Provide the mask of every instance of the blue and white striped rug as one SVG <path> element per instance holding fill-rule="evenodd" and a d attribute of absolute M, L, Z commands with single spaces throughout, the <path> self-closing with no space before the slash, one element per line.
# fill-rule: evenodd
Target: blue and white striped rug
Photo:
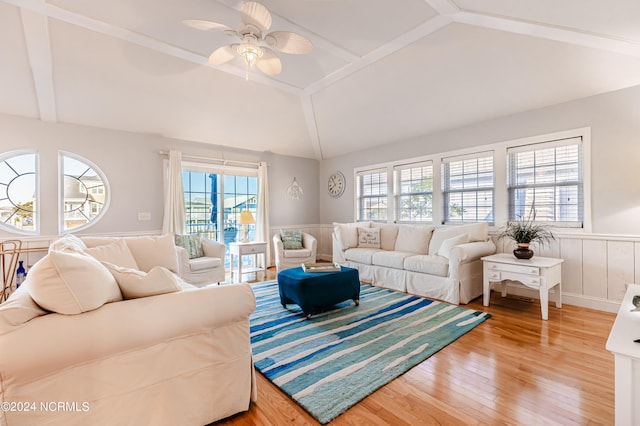
<path fill-rule="evenodd" d="M 368 285 L 361 285 L 360 307 L 349 301 L 339 304 L 333 309 L 307 320 L 296 305 L 287 305 L 287 309 L 282 308 L 276 281 L 253 285 L 258 307 L 251 317 L 251 338 L 255 364 L 258 370 L 324 425 L 379 388 L 410 369 L 489 318 L 488 314 Z"/>

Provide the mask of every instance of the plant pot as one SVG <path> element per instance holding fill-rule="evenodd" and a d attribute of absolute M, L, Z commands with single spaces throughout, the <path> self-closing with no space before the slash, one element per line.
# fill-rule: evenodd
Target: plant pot
<path fill-rule="evenodd" d="M 527 244 L 519 243 L 517 248 L 513 251 L 514 256 L 519 259 L 529 259 L 533 257 L 534 253 L 529 247 L 529 244 Z"/>

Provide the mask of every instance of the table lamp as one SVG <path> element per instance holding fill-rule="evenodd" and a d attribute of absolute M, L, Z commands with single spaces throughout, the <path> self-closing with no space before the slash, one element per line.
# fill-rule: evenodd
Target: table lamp
<path fill-rule="evenodd" d="M 249 242 L 248 237 L 248 225 L 251 224 L 255 224 L 255 220 L 253 215 L 250 211 L 245 209 L 241 211 L 239 220 L 238 224 L 244 225 L 244 238 L 242 242 L 244 243 L 248 243 Z"/>

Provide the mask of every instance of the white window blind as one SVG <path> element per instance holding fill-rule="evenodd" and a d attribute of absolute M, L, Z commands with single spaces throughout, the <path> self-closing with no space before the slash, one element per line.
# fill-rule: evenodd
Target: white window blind
<path fill-rule="evenodd" d="M 509 220 L 533 220 L 539 222 L 553 222 L 555 226 L 574 227 L 583 227 L 584 198 L 583 189 L 583 163 L 582 138 L 578 137 L 530 145 L 508 148 L 508 174 Z"/>
<path fill-rule="evenodd" d="M 433 165 L 430 160 L 429 162 L 400 165 L 394 167 L 396 207 L 396 220 L 400 222 L 433 222 Z"/>
<path fill-rule="evenodd" d="M 386 170 L 374 170 L 372 171 L 365 171 L 357 173 L 356 179 L 357 183 L 358 221 L 387 221 L 387 204 L 388 182 L 388 174 Z"/>
<path fill-rule="evenodd" d="M 494 219 L 494 165 L 492 152 L 485 152 L 471 155 L 443 158 L 442 171 L 443 194 L 444 200 L 444 223 L 472 222 L 486 222 L 493 223 Z"/>

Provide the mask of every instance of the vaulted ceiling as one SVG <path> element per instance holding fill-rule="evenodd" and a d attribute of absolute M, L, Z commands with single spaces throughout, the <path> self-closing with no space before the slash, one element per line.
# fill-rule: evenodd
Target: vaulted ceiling
<path fill-rule="evenodd" d="M 217 67 L 206 62 L 210 52 L 231 41 L 223 32 L 203 32 L 181 24 L 182 19 L 201 19 L 219 22 L 235 28 L 239 22 L 239 0 L 120 0 L 98 1 L 64 0 L 0 0 L 0 112 L 55 122 L 72 123 L 151 134 L 220 145 L 316 159 L 329 158 L 464 125 L 640 84 L 640 1 L 627 0 L 261 0 L 273 15 L 272 29 L 298 32 L 313 41 L 314 51 L 305 55 L 279 54 L 283 65 L 282 74 L 271 78 L 252 68 L 248 73 L 239 58 Z"/>

